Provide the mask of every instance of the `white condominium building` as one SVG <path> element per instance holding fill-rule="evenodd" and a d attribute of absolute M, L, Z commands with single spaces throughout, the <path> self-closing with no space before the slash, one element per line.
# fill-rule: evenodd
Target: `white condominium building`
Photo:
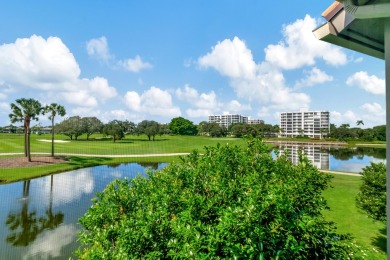
<path fill-rule="evenodd" d="M 211 123 L 215 122 L 227 128 L 229 128 L 230 125 L 236 123 L 248 123 L 248 117 L 236 114 L 227 114 L 225 115 L 209 115 L 209 119 L 208 122 Z"/>
<path fill-rule="evenodd" d="M 311 138 L 316 138 L 321 139 L 326 136 L 329 132 L 330 128 L 330 115 L 328 111 L 307 111 L 307 109 L 301 109 L 300 112 L 282 112 L 280 115 L 280 121 L 281 137 L 288 137 L 307 136 Z"/>
<path fill-rule="evenodd" d="M 258 119 L 248 119 L 248 122 L 247 123 L 251 125 L 262 124 L 264 124 L 264 120 Z"/>

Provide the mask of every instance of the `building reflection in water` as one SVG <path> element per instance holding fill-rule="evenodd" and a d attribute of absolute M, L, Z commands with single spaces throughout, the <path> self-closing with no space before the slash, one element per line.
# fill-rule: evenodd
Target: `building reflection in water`
<path fill-rule="evenodd" d="M 299 161 L 299 151 L 303 151 L 306 157 L 310 160 L 313 165 L 319 169 L 324 170 L 330 170 L 330 163 L 329 146 L 323 146 L 315 143 L 313 144 L 298 145 L 294 144 L 282 144 L 278 147 L 279 151 L 279 155 L 284 154 L 287 150 L 287 157 L 296 165 Z"/>

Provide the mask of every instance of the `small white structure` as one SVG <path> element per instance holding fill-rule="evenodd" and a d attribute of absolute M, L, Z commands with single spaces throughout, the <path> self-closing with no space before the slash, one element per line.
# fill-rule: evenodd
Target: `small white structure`
<path fill-rule="evenodd" d="M 330 128 L 330 113 L 327 111 L 309 111 L 306 109 L 302 109 L 298 112 L 284 112 L 280 113 L 280 121 L 281 137 L 289 137 L 306 136 L 312 138 L 321 139 L 325 137 L 329 132 Z"/>

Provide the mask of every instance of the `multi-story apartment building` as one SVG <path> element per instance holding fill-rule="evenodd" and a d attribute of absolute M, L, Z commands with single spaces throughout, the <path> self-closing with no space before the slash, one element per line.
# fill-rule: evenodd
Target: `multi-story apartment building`
<path fill-rule="evenodd" d="M 247 123 L 251 125 L 260 124 L 264 124 L 264 120 L 258 119 L 252 119 L 248 118 L 248 122 Z"/>
<path fill-rule="evenodd" d="M 229 126 L 235 123 L 248 123 L 248 117 L 236 114 L 227 114 L 225 115 L 209 115 L 209 118 L 208 122 L 210 123 L 215 122 L 227 128 L 229 128 Z"/>
<path fill-rule="evenodd" d="M 281 137 L 288 137 L 307 136 L 311 138 L 316 138 L 321 139 L 326 136 L 329 132 L 330 128 L 330 115 L 328 111 L 309 111 L 306 109 L 301 109 L 300 112 L 282 112 L 280 115 L 280 121 Z"/>

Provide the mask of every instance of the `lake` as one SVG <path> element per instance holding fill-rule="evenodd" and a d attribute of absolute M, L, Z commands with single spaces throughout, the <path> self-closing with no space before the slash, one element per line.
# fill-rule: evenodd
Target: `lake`
<path fill-rule="evenodd" d="M 20 182 L 0 185 L 0 232 L 1 236 L 0 247 L 0 259 L 68 259 L 78 247 L 77 234 L 80 229 L 78 220 L 87 210 L 91 204 L 91 199 L 95 197 L 96 192 L 101 192 L 112 180 L 120 178 L 132 178 L 138 174 L 145 175 L 145 168 L 160 169 L 166 165 L 157 163 L 132 163 L 112 166 L 100 166 L 82 169 Z M 285 149 L 289 149 L 288 155 L 291 160 L 297 160 L 298 152 L 301 148 L 315 166 L 323 169 L 353 172 L 359 172 L 364 166 L 369 165 L 371 161 L 376 162 L 385 162 L 385 149 L 371 148 L 341 149 L 335 149 L 328 147 L 288 147 L 279 147 L 279 153 Z"/>
<path fill-rule="evenodd" d="M 77 236 L 80 226 L 77 221 L 87 210 L 91 204 L 91 200 L 97 192 L 102 191 L 112 180 L 120 178 L 132 178 L 138 174 L 145 175 L 145 168 L 159 169 L 167 165 L 156 163 L 132 163 L 113 166 L 100 166 L 82 169 L 15 183 L 0 185 L 0 232 L 1 236 L 0 247 L 0 259 L 68 259 L 78 247 Z"/>
<path fill-rule="evenodd" d="M 283 145 L 278 147 L 278 149 L 274 149 L 273 153 L 275 158 L 276 153 L 280 155 L 287 150 L 287 157 L 295 163 L 297 163 L 299 159 L 299 151 L 303 151 L 312 163 L 318 168 L 323 170 L 327 170 L 358 173 L 362 171 L 363 168 L 373 162 L 377 163 L 380 162 L 386 163 L 386 148 L 357 147 L 353 148 L 346 148 L 326 146 L 315 144 L 302 146 L 300 145 Z"/>

